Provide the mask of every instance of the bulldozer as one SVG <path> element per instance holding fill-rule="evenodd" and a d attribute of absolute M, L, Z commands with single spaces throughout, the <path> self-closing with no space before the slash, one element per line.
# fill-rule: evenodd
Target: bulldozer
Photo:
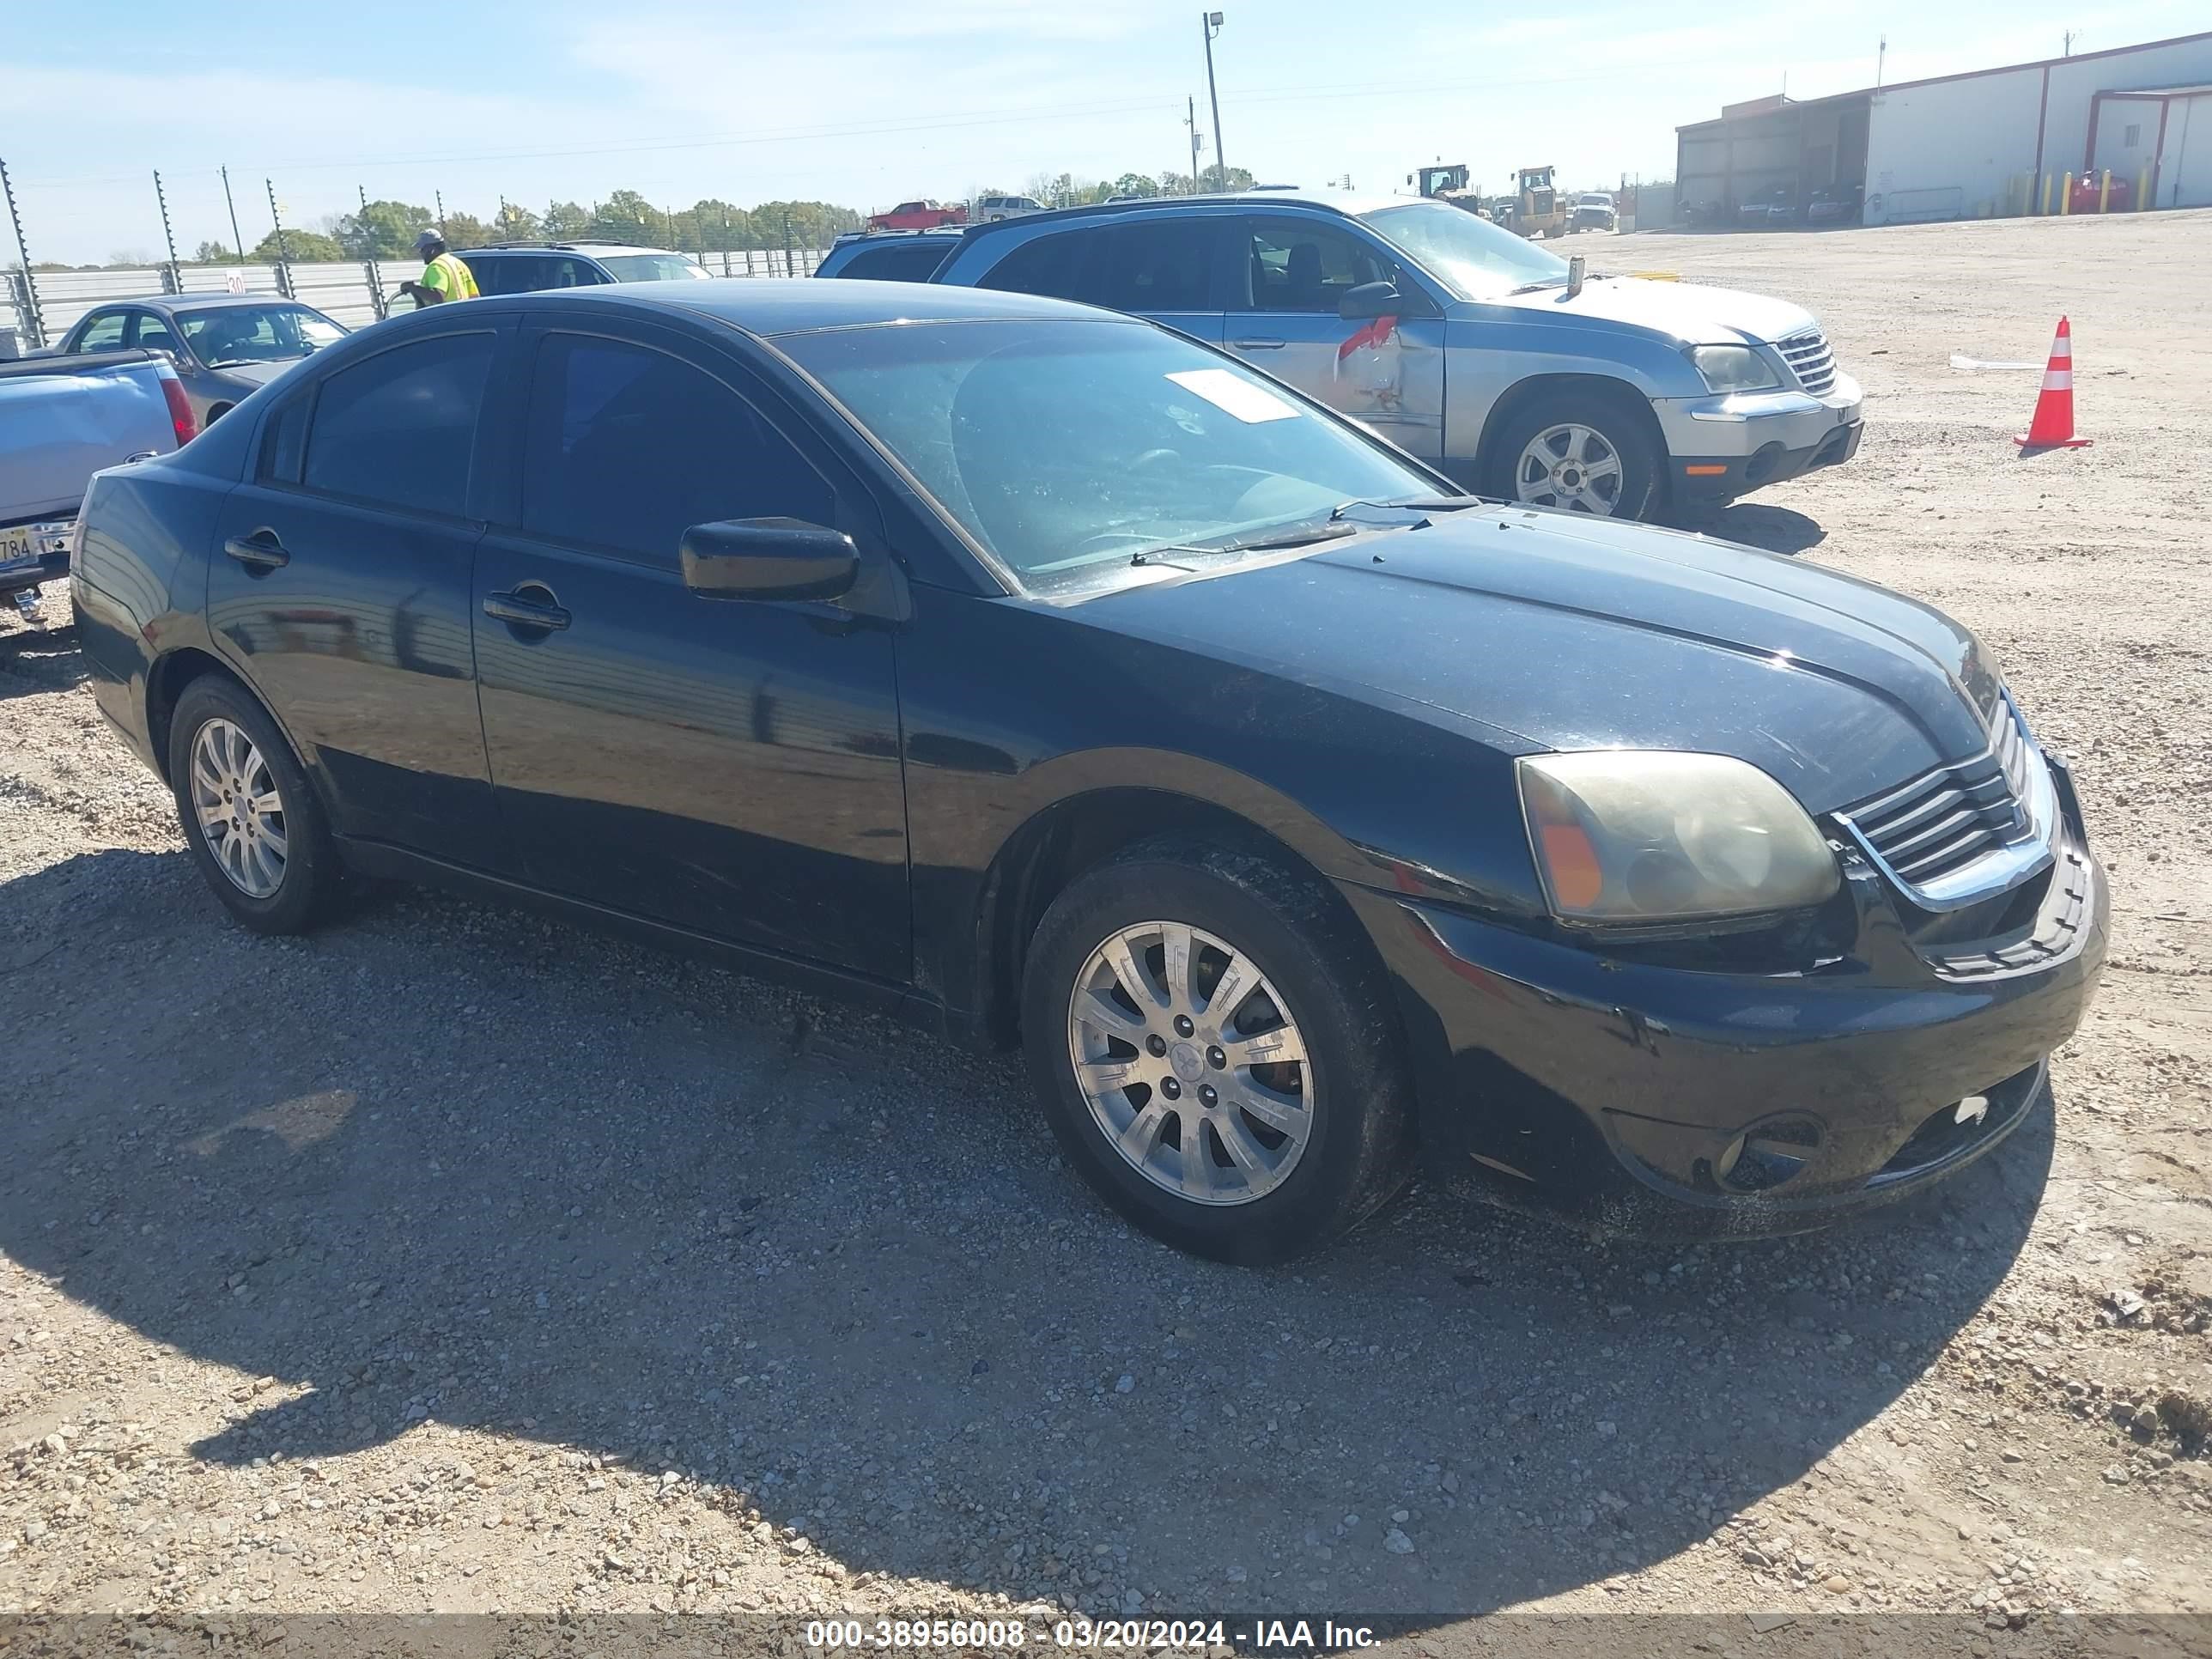
<path fill-rule="evenodd" d="M 1469 167 L 1463 164 L 1439 164 L 1419 168 L 1416 173 L 1407 175 L 1407 184 L 1417 185 L 1420 196 L 1446 202 L 1485 218 L 1491 217 L 1479 187 L 1469 187 Z"/>

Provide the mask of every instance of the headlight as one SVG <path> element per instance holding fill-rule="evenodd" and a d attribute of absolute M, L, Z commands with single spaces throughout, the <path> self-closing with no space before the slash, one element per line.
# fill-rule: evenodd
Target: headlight
<path fill-rule="evenodd" d="M 1841 880 L 1835 858 L 1806 811 L 1778 782 L 1747 762 L 1722 756 L 1645 750 L 1601 750 L 1522 757 L 1516 764 L 1528 835 L 1551 908 L 1563 921 L 1652 924 L 1753 915 L 1814 906 L 1834 894 Z"/>
<path fill-rule="evenodd" d="M 1776 389 L 1782 384 L 1770 364 L 1754 348 L 1741 345 L 1705 345 L 1689 348 L 1688 356 L 1710 390 L 1716 393 Z"/>

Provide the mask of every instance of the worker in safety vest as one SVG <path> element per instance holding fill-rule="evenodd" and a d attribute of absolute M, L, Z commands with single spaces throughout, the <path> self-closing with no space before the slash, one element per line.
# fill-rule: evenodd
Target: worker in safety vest
<path fill-rule="evenodd" d="M 419 307 L 479 295 L 478 287 L 468 266 L 447 250 L 443 239 L 437 232 L 426 230 L 416 239 L 416 253 L 426 261 L 422 280 L 401 283 L 401 291 L 412 296 Z"/>

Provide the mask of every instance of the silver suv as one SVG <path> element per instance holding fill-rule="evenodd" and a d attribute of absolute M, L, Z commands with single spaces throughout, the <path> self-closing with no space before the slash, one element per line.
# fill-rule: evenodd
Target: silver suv
<path fill-rule="evenodd" d="M 1476 492 L 1565 510 L 1644 519 L 1713 503 L 1851 458 L 1863 434 L 1859 386 L 1838 370 L 1815 318 L 1795 304 L 1727 289 L 1595 273 L 1576 289 L 1566 260 L 1462 209 L 1434 200 L 1273 192 L 1096 205 L 971 228 L 933 282 L 1048 295 L 1140 314 L 1226 349 L 1362 422 Z"/>

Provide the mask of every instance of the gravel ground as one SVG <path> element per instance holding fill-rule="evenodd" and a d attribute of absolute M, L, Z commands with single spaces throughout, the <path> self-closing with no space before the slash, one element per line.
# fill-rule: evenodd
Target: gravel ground
<path fill-rule="evenodd" d="M 269 942 L 227 927 L 182 853 L 166 793 L 106 735 L 83 687 L 59 590 L 49 633 L 0 620 L 0 987 L 15 1033 L 0 1109 L 0 1613 L 131 1609 L 884 1612 L 1393 1612 L 1444 1629 L 1481 1610 L 1944 1610 L 2031 1626 L 2058 1609 L 2212 1612 L 2212 1126 L 2206 1118 L 2212 886 L 2198 824 L 2212 802 L 2207 535 L 2212 326 L 2200 289 L 2212 215 L 1808 234 L 1640 238 L 1592 257 L 1787 295 L 1814 306 L 1869 397 L 1869 434 L 1855 465 L 1728 510 L 1715 530 L 1925 595 L 1982 633 L 2050 743 L 2074 757 L 2119 906 L 2112 968 L 2085 1028 L 2056 1061 L 2055 1109 L 1952 1184 L 1869 1223 L 1802 1240 L 1656 1253 L 1500 1217 L 1434 1180 L 1346 1243 L 1291 1271 L 1242 1272 L 1178 1257 L 1110 1219 L 1060 1164 L 1013 1062 L 972 1058 L 877 1020 L 526 915 L 403 891 L 307 941 Z M 1954 372 L 1949 354 L 2040 360 L 2059 312 L 2073 316 L 2079 416 L 2095 448 L 2020 458 L 2035 375 Z"/>

